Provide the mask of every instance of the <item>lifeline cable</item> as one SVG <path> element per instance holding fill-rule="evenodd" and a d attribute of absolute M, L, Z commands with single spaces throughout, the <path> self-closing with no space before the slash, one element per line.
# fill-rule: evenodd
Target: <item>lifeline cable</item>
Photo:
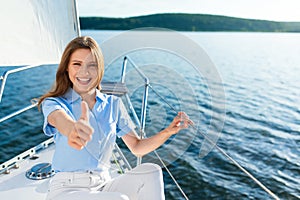
<path fill-rule="evenodd" d="M 175 178 L 167 167 L 166 165 L 160 157 L 157 152 L 158 151 L 154 151 L 154 152 L 157 157 L 168 173 L 173 181 L 176 185 L 179 190 L 186 200 L 190 200 L 189 199 L 180 186 Z"/>
<path fill-rule="evenodd" d="M 208 141 L 220 152 L 236 166 L 249 177 L 256 183 L 266 192 L 275 199 L 278 200 L 279 200 L 279 197 L 278 197 L 270 190 L 265 186 L 249 172 L 244 168 L 236 161 L 230 156 L 221 148 L 207 137 L 204 134 L 197 130 L 197 128 L 193 125 L 191 125 L 194 130 L 198 133 L 199 133 Z M 153 87 L 149 84 L 149 86 L 156 95 L 163 101 L 176 113 L 178 113 L 178 111 L 170 104 L 165 100 L 165 98 L 155 91 Z"/>

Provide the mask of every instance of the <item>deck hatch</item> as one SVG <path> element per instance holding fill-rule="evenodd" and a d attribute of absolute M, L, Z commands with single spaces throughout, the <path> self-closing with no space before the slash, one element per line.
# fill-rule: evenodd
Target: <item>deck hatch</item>
<path fill-rule="evenodd" d="M 33 180 L 40 180 L 52 177 L 55 173 L 56 172 L 52 169 L 52 165 L 49 163 L 40 163 L 33 166 L 33 167 L 26 172 L 26 177 Z"/>

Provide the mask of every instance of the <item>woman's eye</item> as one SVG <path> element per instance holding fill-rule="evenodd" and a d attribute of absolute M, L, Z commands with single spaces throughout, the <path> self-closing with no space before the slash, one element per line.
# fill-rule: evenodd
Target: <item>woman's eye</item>
<path fill-rule="evenodd" d="M 91 64 L 87 66 L 90 68 L 97 68 L 97 65 L 95 64 Z"/>
<path fill-rule="evenodd" d="M 72 65 L 74 68 L 78 68 L 82 66 L 81 65 L 80 63 L 72 63 Z"/>

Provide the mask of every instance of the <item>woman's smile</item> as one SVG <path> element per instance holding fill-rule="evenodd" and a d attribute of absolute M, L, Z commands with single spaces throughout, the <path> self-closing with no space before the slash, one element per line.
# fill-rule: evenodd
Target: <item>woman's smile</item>
<path fill-rule="evenodd" d="M 80 94 L 87 93 L 96 87 L 96 85 L 98 73 L 97 71 L 98 67 L 96 63 L 96 59 L 95 58 L 91 52 L 90 49 L 76 49 L 71 56 L 68 67 L 68 70 L 69 78 L 73 84 L 73 88 L 76 92 Z"/>
<path fill-rule="evenodd" d="M 90 83 L 91 79 L 92 78 L 82 78 L 76 77 L 76 79 L 80 84 L 84 85 L 88 85 Z"/>

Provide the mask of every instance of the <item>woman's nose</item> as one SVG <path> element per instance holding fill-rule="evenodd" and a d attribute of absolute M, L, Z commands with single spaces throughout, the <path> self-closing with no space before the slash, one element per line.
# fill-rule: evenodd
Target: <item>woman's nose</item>
<path fill-rule="evenodd" d="M 79 69 L 78 74 L 84 75 L 88 75 L 89 73 L 87 66 L 88 65 L 82 65 Z"/>

